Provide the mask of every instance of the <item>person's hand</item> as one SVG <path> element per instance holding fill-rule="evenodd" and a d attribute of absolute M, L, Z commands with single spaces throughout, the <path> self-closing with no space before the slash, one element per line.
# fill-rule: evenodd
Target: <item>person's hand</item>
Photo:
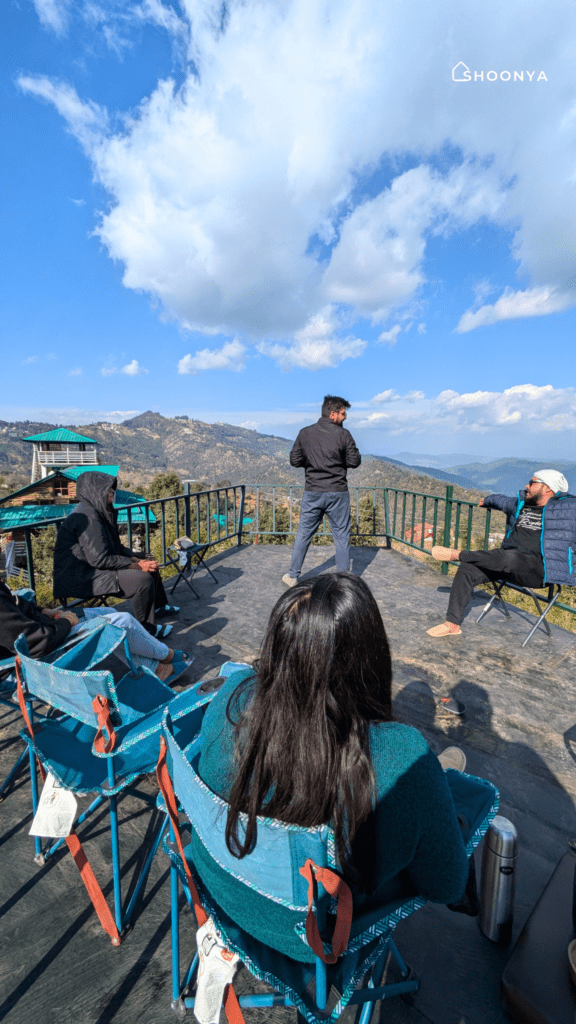
<path fill-rule="evenodd" d="M 71 611 L 66 610 L 57 612 L 58 618 L 63 618 L 69 621 L 72 626 L 78 624 L 79 618 Z"/>
<path fill-rule="evenodd" d="M 42 614 L 54 620 L 58 615 L 58 610 L 56 609 L 46 607 L 41 610 Z"/>
<path fill-rule="evenodd" d="M 158 567 L 158 563 L 154 560 L 150 560 L 142 559 L 138 561 L 136 568 L 146 572 L 154 572 Z"/>
<path fill-rule="evenodd" d="M 485 507 L 484 503 L 484 499 L 482 498 L 478 504 L 478 507 Z"/>

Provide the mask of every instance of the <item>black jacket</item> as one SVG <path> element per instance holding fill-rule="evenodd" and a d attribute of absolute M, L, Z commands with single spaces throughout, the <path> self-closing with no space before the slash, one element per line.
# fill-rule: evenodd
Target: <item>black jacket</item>
<path fill-rule="evenodd" d="M 305 490 L 316 492 L 347 492 L 347 468 L 357 468 L 361 463 L 361 456 L 349 431 L 341 425 L 325 417 L 321 417 L 317 423 L 302 429 L 299 433 L 290 454 L 290 464 L 295 467 L 305 467 Z"/>
<path fill-rule="evenodd" d="M 52 651 L 62 643 L 70 632 L 71 624 L 67 619 L 54 620 L 43 614 L 35 603 L 13 595 L 5 584 L 0 581 L 0 659 L 6 659 L 14 654 L 14 644 L 20 633 L 25 635 L 30 655 L 34 658 L 41 658 Z"/>
<path fill-rule="evenodd" d="M 116 479 L 105 473 L 87 471 L 79 476 L 77 484 L 77 495 L 80 500 L 74 511 L 60 523 L 54 551 L 54 575 L 53 587 L 55 597 L 88 597 L 94 595 L 119 593 L 117 570 L 131 568 L 136 554 L 122 545 L 116 523 L 116 513 L 106 500 L 111 486 L 116 487 Z"/>

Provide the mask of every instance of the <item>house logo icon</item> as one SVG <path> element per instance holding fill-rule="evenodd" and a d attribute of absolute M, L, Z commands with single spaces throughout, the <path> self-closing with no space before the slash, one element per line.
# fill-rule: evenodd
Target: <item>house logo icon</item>
<path fill-rule="evenodd" d="M 471 81 L 471 74 L 470 70 L 465 63 L 460 61 L 452 70 L 452 81 Z"/>

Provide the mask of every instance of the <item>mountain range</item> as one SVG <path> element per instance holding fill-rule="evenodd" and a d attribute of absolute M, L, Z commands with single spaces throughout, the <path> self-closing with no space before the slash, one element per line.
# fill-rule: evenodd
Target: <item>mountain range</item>
<path fill-rule="evenodd" d="M 148 411 L 118 424 L 103 422 L 67 428 L 99 441 L 102 463 L 119 465 L 122 486 L 134 490 L 138 484 L 148 484 L 157 473 L 175 471 L 181 479 L 203 482 L 211 486 L 224 480 L 236 483 L 289 485 L 303 483 L 303 472 L 290 467 L 288 458 L 293 442 L 289 439 L 223 423 L 207 423 L 184 416 L 165 417 L 155 412 Z M 477 498 L 478 491 L 513 493 L 526 483 L 534 469 L 542 468 L 541 460 L 507 458 L 489 462 L 478 461 L 453 465 L 448 472 L 446 460 L 465 456 L 421 456 L 402 453 L 406 458 L 423 460 L 416 464 L 382 456 L 364 455 L 361 467 L 348 473 L 350 486 L 387 486 L 422 492 L 443 494 L 446 482 L 456 485 L 459 497 Z M 31 462 L 31 445 L 20 438 L 54 429 L 54 424 L 28 421 L 18 422 L 0 421 L 0 471 L 12 488 L 29 481 Z M 569 482 L 576 481 L 576 462 L 555 460 L 552 464 L 564 472 Z M 425 464 L 430 461 L 442 462 L 443 468 Z"/>

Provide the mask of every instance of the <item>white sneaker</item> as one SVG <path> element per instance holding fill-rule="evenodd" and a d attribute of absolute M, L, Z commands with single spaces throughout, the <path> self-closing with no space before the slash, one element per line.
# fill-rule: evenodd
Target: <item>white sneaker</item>
<path fill-rule="evenodd" d="M 287 573 L 282 577 L 282 581 L 286 586 L 291 587 L 295 586 L 298 581 L 297 579 L 292 577 Z"/>

